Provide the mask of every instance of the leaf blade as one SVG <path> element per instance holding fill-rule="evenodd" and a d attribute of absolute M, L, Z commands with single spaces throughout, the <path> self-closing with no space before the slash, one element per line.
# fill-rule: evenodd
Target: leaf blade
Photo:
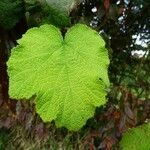
<path fill-rule="evenodd" d="M 138 127 L 128 130 L 123 136 L 122 140 L 120 141 L 120 145 L 121 149 L 126 150 L 146 150 L 150 149 L 150 140 L 149 142 L 150 134 L 150 123 L 149 123 L 142 125 Z"/>
<path fill-rule="evenodd" d="M 104 42 L 100 36 L 95 31 L 84 25 L 77 24 L 68 31 L 64 40 L 61 35 L 59 30 L 53 26 L 44 25 L 39 28 L 32 28 L 24 35 L 22 39 L 18 41 L 19 46 L 15 47 L 7 64 L 8 66 L 8 74 L 10 79 L 9 92 L 10 96 L 18 99 L 25 98 L 29 98 L 34 95 L 36 95 L 35 103 L 37 112 L 45 122 L 55 120 L 57 127 L 65 126 L 70 130 L 78 130 L 85 124 L 87 119 L 93 116 L 95 107 L 103 105 L 106 101 L 105 97 L 106 93 L 105 89 L 109 84 L 107 70 L 109 62 L 107 51 L 104 47 Z"/>

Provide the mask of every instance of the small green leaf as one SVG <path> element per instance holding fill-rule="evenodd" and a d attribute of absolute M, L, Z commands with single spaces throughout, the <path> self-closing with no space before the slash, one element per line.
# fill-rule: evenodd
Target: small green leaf
<path fill-rule="evenodd" d="M 57 9 L 57 7 L 52 6 L 54 5 L 49 6 L 44 0 L 40 1 L 36 0 L 25 0 L 26 8 L 27 13 L 26 14 L 27 18 L 28 26 L 32 27 L 34 26 L 38 26 L 42 25 L 46 23 L 48 24 L 52 24 L 58 27 L 62 28 L 68 26 L 70 26 L 71 20 L 68 13 L 64 13 L 61 9 Z"/>
<path fill-rule="evenodd" d="M 27 31 L 27 32 L 18 42 L 18 46 L 12 49 L 11 56 L 7 64 L 8 65 L 9 85 L 9 94 L 12 98 L 19 99 L 27 98 L 28 99 L 34 95 L 36 95 L 35 103 L 37 112 L 45 122 L 55 120 L 57 126 L 59 127 L 64 126 L 71 130 L 78 130 L 86 123 L 87 119 L 93 116 L 96 107 L 103 105 L 106 101 L 105 97 L 106 93 L 105 89 L 109 84 L 108 74 L 107 73 L 109 61 L 107 51 L 105 48 L 105 44 L 103 40 L 97 32 L 84 25 L 78 24 L 67 31 L 64 40 L 59 30 L 55 27 L 51 25 L 44 25 L 39 28 L 33 28 Z"/>
<path fill-rule="evenodd" d="M 150 123 L 146 124 L 145 124 L 135 128 L 131 129 L 128 130 L 127 133 L 124 134 L 122 139 L 120 143 L 121 150 L 150 150 Z"/>
<path fill-rule="evenodd" d="M 6 29 L 10 29 L 14 27 L 18 22 L 23 16 L 24 15 L 23 4 L 22 0 L 0 0 L 0 26 Z"/>
<path fill-rule="evenodd" d="M 78 3 L 79 3 L 79 0 L 60 0 L 62 1 L 58 0 L 46 0 L 46 1 L 49 5 L 49 6 L 58 10 L 61 10 L 62 13 L 69 14 L 69 13 L 74 6 Z"/>
<path fill-rule="evenodd" d="M 58 26 L 59 27 L 69 26 L 71 23 L 70 12 L 76 7 L 77 7 L 78 4 L 81 3 L 81 0 L 46 0 L 47 5 L 48 3 L 49 8 L 47 7 L 45 5 L 45 8 L 47 8 L 47 14 L 49 14 L 49 18 L 47 17 L 45 21 L 46 21 L 50 20 L 53 24 Z M 46 10 L 46 9 L 42 9 L 45 10 Z"/>

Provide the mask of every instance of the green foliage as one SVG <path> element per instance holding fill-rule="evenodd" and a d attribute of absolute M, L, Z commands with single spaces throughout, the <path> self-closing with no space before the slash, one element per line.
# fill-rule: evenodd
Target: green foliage
<path fill-rule="evenodd" d="M 59 30 L 55 27 L 51 25 L 44 25 L 39 28 L 33 28 L 27 31 L 27 32 L 22 39 L 18 40 L 19 45 L 12 49 L 11 57 L 7 63 L 8 67 L 9 83 L 9 94 L 12 98 L 19 99 L 28 99 L 34 95 L 36 95 L 35 102 L 37 112 L 45 122 L 55 120 L 57 127 L 64 126 L 71 130 L 78 130 L 85 124 L 87 119 L 93 116 L 95 108 L 104 104 L 106 101 L 105 97 L 106 93 L 105 88 L 110 85 L 107 72 L 109 61 L 107 51 L 105 48 L 105 44 L 103 40 L 97 32 L 84 25 L 78 24 L 70 29 L 66 34 L 64 40 Z"/>
<path fill-rule="evenodd" d="M 6 29 L 10 29 L 14 27 L 16 24 L 21 18 L 24 15 L 23 6 L 22 0 L 0 0 L 0 26 Z"/>
<path fill-rule="evenodd" d="M 55 0 L 44 0 L 40 1 L 36 0 L 33 1 L 29 0 L 25 0 L 26 5 L 26 9 L 28 13 L 27 18 L 29 27 L 30 26 L 38 26 L 46 23 L 56 25 L 54 26 L 60 27 L 64 27 L 69 26 L 71 25 L 71 21 L 70 12 L 82 1 L 74 0 L 61 0 L 63 1 Z"/>
<path fill-rule="evenodd" d="M 79 0 L 60 0 L 62 1 L 58 0 L 46 0 L 46 1 L 50 7 L 51 7 L 57 10 L 62 11 L 60 12 L 68 15 L 69 15 L 69 13 L 74 6 L 75 5 L 77 4 Z"/>
<path fill-rule="evenodd" d="M 0 129 L 0 150 L 4 150 L 9 137 L 8 138 L 8 133 L 4 130 Z"/>
<path fill-rule="evenodd" d="M 126 133 L 124 134 L 122 139 L 120 143 L 121 149 L 124 150 L 149 150 L 150 148 L 150 123 L 146 124 L 145 124 L 135 128 L 131 129 Z"/>

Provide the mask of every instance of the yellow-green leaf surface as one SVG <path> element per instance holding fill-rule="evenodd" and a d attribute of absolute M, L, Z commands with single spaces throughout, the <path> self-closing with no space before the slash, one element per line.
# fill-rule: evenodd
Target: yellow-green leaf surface
<path fill-rule="evenodd" d="M 127 133 L 124 134 L 122 139 L 120 143 L 121 150 L 150 150 L 150 123 L 146 124 L 145 124 L 135 128 L 128 130 Z"/>
<path fill-rule="evenodd" d="M 37 112 L 45 122 L 55 120 L 57 127 L 65 126 L 70 130 L 78 130 L 86 123 L 87 119 L 93 116 L 96 107 L 103 105 L 106 101 L 105 97 L 106 93 L 106 88 L 109 84 L 108 75 L 107 73 L 109 61 L 107 51 L 105 48 L 105 44 L 103 40 L 97 32 L 82 24 L 77 24 L 67 31 L 64 40 L 59 30 L 55 27 L 51 25 L 44 25 L 39 28 L 33 28 L 28 30 L 18 42 L 19 45 L 12 49 L 11 56 L 7 64 L 8 65 L 9 85 L 9 94 L 12 98 L 19 99 L 28 99 L 34 95 L 36 95 L 35 103 Z"/>

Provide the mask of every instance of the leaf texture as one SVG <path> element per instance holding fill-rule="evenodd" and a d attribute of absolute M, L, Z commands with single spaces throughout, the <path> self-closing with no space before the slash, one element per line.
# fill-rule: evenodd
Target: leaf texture
<path fill-rule="evenodd" d="M 122 139 L 120 143 L 121 150 L 150 150 L 150 123 L 146 123 L 148 124 L 145 124 L 135 128 L 129 130 L 124 134 Z"/>
<path fill-rule="evenodd" d="M 19 45 L 12 49 L 11 57 L 7 63 L 8 67 L 9 83 L 9 94 L 12 98 L 19 99 L 28 99 L 34 95 L 36 95 L 35 103 L 37 112 L 45 122 L 55 120 L 57 127 L 65 126 L 70 130 L 78 130 L 86 123 L 87 119 L 93 116 L 96 107 L 105 104 L 106 100 L 106 88 L 109 86 L 108 71 L 109 60 L 107 51 L 105 48 L 105 44 L 103 40 L 97 32 L 82 24 L 77 24 L 68 30 L 63 40 L 63 38 L 60 31 L 55 27 L 51 25 L 43 25 L 39 28 L 33 28 L 28 30 L 18 42 Z"/>

